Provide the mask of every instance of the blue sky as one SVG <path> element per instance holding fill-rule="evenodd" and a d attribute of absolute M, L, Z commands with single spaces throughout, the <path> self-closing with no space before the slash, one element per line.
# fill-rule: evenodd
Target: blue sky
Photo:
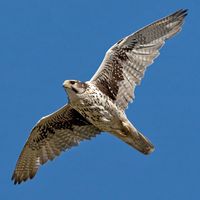
<path fill-rule="evenodd" d="M 120 200 L 125 199 L 175 200 L 179 199 L 188 200 L 198 199 L 200 195 L 199 188 L 199 176 L 200 163 L 199 158 L 200 124 L 199 120 L 200 84 L 199 51 L 199 41 L 200 29 L 199 24 L 200 14 L 199 10 L 200 5 L 198 1 L 158 1 L 133 0 L 113 1 L 105 0 L 97 1 L 87 0 L 49 1 L 1 0 L 0 5 L 0 42 L 1 96 L 0 113 L 1 127 L 0 198 L 4 200 L 11 199 L 65 199 L 93 199 L 97 200 L 108 199 Z M 145 134 L 154 144 L 156 148 L 155 152 L 149 156 L 144 156 L 109 134 L 104 133 L 93 140 L 82 142 L 79 147 L 64 153 L 54 161 L 42 166 L 34 179 L 20 185 L 14 186 L 10 179 L 20 152 L 33 126 L 41 117 L 54 111 L 66 103 L 67 99 L 61 83 L 66 79 L 77 79 L 86 81 L 94 74 L 102 60 L 107 49 L 123 37 L 150 23 L 181 8 L 189 8 L 189 13 L 181 33 L 166 43 L 155 63 L 149 68 L 141 85 L 136 90 L 136 98 L 127 111 L 129 118 L 141 132 Z"/>

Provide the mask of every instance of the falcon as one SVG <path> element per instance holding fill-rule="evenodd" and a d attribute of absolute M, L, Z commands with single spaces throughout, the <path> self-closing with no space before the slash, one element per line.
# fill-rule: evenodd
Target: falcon
<path fill-rule="evenodd" d="M 69 100 L 67 104 L 57 111 L 40 119 L 32 130 L 30 135 L 18 159 L 12 178 L 15 184 L 20 184 L 21 182 L 34 177 L 39 167 L 49 160 L 52 160 L 62 152 L 74 146 L 78 145 L 80 141 L 90 139 L 103 132 L 108 132 L 126 143 L 137 150 L 144 154 L 149 154 L 154 151 L 154 146 L 146 137 L 142 135 L 128 119 L 125 113 L 128 103 L 133 101 L 135 87 L 140 84 L 147 67 L 152 64 L 154 60 L 159 54 L 159 49 L 164 45 L 165 41 L 173 36 L 181 30 L 187 10 L 182 9 L 153 23 L 122 39 L 112 46 L 107 52 L 99 68 L 90 81 L 84 82 L 77 80 L 68 80 L 64 81 L 63 86 L 67 94 Z"/>

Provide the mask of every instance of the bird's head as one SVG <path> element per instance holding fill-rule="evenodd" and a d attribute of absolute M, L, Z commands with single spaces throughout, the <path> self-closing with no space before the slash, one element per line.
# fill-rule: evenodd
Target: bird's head
<path fill-rule="evenodd" d="M 65 90 L 69 95 L 69 97 L 72 93 L 72 95 L 76 95 L 84 93 L 87 87 L 87 84 L 83 82 L 76 80 L 65 80 L 63 84 L 63 86 Z"/>

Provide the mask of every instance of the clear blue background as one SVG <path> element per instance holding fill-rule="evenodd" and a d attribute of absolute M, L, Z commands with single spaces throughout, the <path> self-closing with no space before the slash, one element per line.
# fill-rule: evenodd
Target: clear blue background
<path fill-rule="evenodd" d="M 119 1 L 103 0 L 99 1 L 87 0 L 62 0 L 58 1 L 46 0 L 17 0 L 0 0 L 0 85 L 1 89 L 0 112 L 1 129 L 0 152 L 1 157 L 0 166 L 0 199 L 4 200 L 11 199 L 29 200 L 36 199 L 93 199 L 97 200 L 108 199 L 119 200 L 123 199 L 178 200 L 196 200 L 200 198 L 199 191 L 200 166 L 199 155 L 200 128 L 199 115 L 200 89 L 199 42 L 200 28 L 199 24 L 200 14 L 199 10 L 200 6 L 199 1 L 163 1 L 127 0 Z M 139 130 L 149 137 L 156 147 L 155 152 L 149 156 L 144 156 L 109 134 L 105 133 L 90 141 L 82 142 L 79 147 L 74 148 L 63 154 L 55 160 L 41 167 L 35 178 L 31 181 L 15 186 L 10 179 L 20 152 L 33 126 L 41 117 L 54 111 L 66 103 L 67 99 L 61 83 L 66 79 L 89 80 L 97 69 L 102 60 L 107 49 L 121 38 L 152 22 L 181 8 L 189 8 L 189 13 L 181 33 L 166 43 L 159 57 L 153 65 L 149 67 L 141 85 L 136 90 L 136 100 L 129 107 L 127 114 Z"/>

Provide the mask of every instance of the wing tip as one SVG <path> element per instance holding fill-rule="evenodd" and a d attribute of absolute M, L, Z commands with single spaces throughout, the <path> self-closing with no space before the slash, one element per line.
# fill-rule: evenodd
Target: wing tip
<path fill-rule="evenodd" d="M 36 174 L 37 173 L 32 173 L 28 176 L 24 176 L 20 175 L 15 172 L 14 172 L 11 178 L 11 181 L 13 181 L 14 185 L 18 185 L 22 183 L 23 182 L 27 181 L 29 179 L 33 179 L 33 178 Z"/>
<path fill-rule="evenodd" d="M 178 18 L 183 18 L 184 19 L 188 14 L 189 9 L 179 9 L 179 10 L 172 14 L 172 16 L 174 16 Z"/>
<path fill-rule="evenodd" d="M 11 178 L 11 181 L 13 181 L 14 185 L 20 184 L 22 181 L 26 181 L 27 180 L 23 180 L 19 177 L 18 177 L 16 173 L 14 172 Z"/>

